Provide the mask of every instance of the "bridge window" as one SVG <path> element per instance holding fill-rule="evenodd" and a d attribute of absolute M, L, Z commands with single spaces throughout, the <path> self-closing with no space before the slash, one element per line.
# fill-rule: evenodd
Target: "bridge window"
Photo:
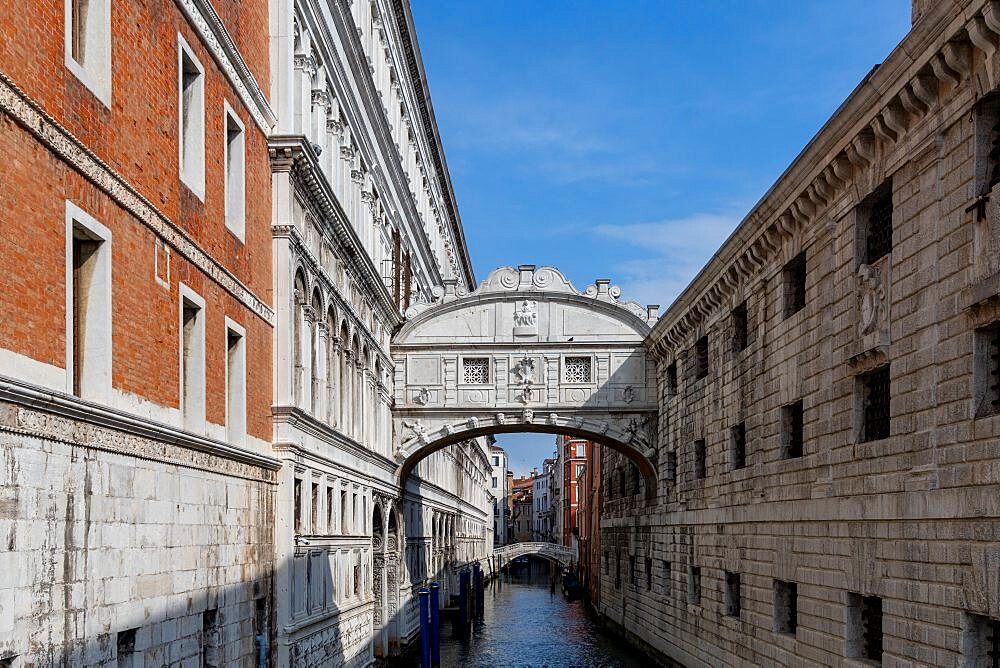
<path fill-rule="evenodd" d="M 490 364 L 489 358 L 463 358 L 463 382 L 466 384 L 488 384 L 490 379 L 489 368 Z"/>
<path fill-rule="evenodd" d="M 797 628 L 797 583 L 774 580 L 774 632 L 795 635 Z"/>
<path fill-rule="evenodd" d="M 882 599 L 877 596 L 866 596 L 854 593 L 848 593 L 846 648 L 848 657 L 873 660 L 881 663 L 883 647 L 882 618 Z"/>
<path fill-rule="evenodd" d="M 566 356 L 564 366 L 565 371 L 564 376 L 565 382 L 570 383 L 588 383 L 592 382 L 592 359 L 588 356 Z"/>
<path fill-rule="evenodd" d="M 963 613 L 962 624 L 963 631 L 961 652 L 963 659 L 962 665 L 1000 668 L 1000 620 L 993 619 L 969 613 Z"/>

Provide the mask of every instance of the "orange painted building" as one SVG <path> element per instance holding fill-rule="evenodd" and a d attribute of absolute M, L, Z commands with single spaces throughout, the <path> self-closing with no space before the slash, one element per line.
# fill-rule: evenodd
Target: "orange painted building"
<path fill-rule="evenodd" d="M 561 513 L 560 524 L 562 545 L 572 546 L 572 538 L 578 527 L 578 510 L 580 502 L 580 494 L 578 486 L 578 479 L 585 469 L 592 443 L 586 440 L 560 435 L 557 439 L 562 470 L 561 479 L 562 487 L 560 491 L 561 503 Z"/>

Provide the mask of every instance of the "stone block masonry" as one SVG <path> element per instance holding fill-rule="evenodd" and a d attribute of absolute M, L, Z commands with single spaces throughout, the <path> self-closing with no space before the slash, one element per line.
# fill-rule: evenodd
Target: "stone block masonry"
<path fill-rule="evenodd" d="M 855 91 L 654 328 L 648 342 L 659 362 L 658 500 L 644 504 L 642 482 L 614 452 L 605 452 L 606 498 L 600 545 L 604 555 L 600 610 L 614 625 L 649 650 L 687 665 L 965 666 L 990 664 L 989 641 L 1000 618 L 1000 495 L 996 431 L 1000 398 L 995 229 L 1000 215 L 995 199 L 996 86 L 1000 64 L 994 57 L 1000 22 L 996 2 L 916 4 L 914 28 L 899 47 Z"/>

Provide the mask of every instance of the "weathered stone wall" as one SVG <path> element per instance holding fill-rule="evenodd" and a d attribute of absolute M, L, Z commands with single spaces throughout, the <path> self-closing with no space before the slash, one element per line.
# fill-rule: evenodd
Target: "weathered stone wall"
<path fill-rule="evenodd" d="M 268 627 L 273 565 L 272 519 L 274 500 L 273 471 L 110 429 L 80 423 L 0 401 L 0 658 L 17 658 L 12 665 L 93 665 L 119 660 L 118 635 L 135 628 L 134 651 L 149 665 L 196 661 L 217 642 L 220 665 L 247 664 L 256 659 L 255 634 Z M 208 626 L 214 609 L 216 632 Z"/>
<path fill-rule="evenodd" d="M 881 665 L 979 665 L 988 621 L 1000 619 L 1000 487 L 996 486 L 998 416 L 984 409 L 990 364 L 974 332 L 997 321 L 996 247 L 992 235 L 1000 209 L 987 201 L 982 222 L 970 206 L 983 191 L 984 161 L 995 135 L 977 103 L 1000 79 L 983 31 L 995 45 L 997 16 L 947 2 L 928 7 L 902 46 L 855 92 L 654 329 L 649 341 L 659 358 L 661 406 L 657 460 L 659 486 L 657 502 L 645 506 L 636 484 L 613 452 L 604 456 L 606 500 L 601 539 L 607 567 L 602 569 L 601 611 L 632 638 L 687 665 L 869 665 L 862 649 L 861 596 L 881 600 Z M 871 192 L 892 179 L 892 248 L 888 256 L 868 264 L 861 253 Z M 867 441 L 864 425 L 866 373 L 889 364 L 889 436 Z M 805 252 L 806 296 L 804 309 L 789 314 L 786 263 Z M 791 423 L 784 407 L 803 401 L 803 454 L 786 458 Z M 787 633 L 783 582 L 795 585 L 795 628 Z M 735 309 L 746 303 L 748 346 L 738 350 Z M 746 465 L 737 467 L 733 428 L 745 424 Z M 708 338 L 708 374 L 699 379 L 696 341 Z"/>

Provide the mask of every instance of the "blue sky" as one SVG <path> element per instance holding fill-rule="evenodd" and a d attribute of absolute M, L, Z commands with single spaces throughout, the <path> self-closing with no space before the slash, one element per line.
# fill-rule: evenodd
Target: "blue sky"
<path fill-rule="evenodd" d="M 413 14 L 444 146 L 477 277 L 481 280 L 493 267 L 525 263 L 557 265 L 580 290 L 600 276 L 622 286 L 624 298 L 668 306 L 736 225 L 872 67 L 883 60 L 909 29 L 911 0 L 659 2 L 412 0 Z M 526 471 L 551 453 L 554 437 L 528 434 L 516 441 L 504 435 L 499 444 L 511 450 L 515 471 Z"/>

